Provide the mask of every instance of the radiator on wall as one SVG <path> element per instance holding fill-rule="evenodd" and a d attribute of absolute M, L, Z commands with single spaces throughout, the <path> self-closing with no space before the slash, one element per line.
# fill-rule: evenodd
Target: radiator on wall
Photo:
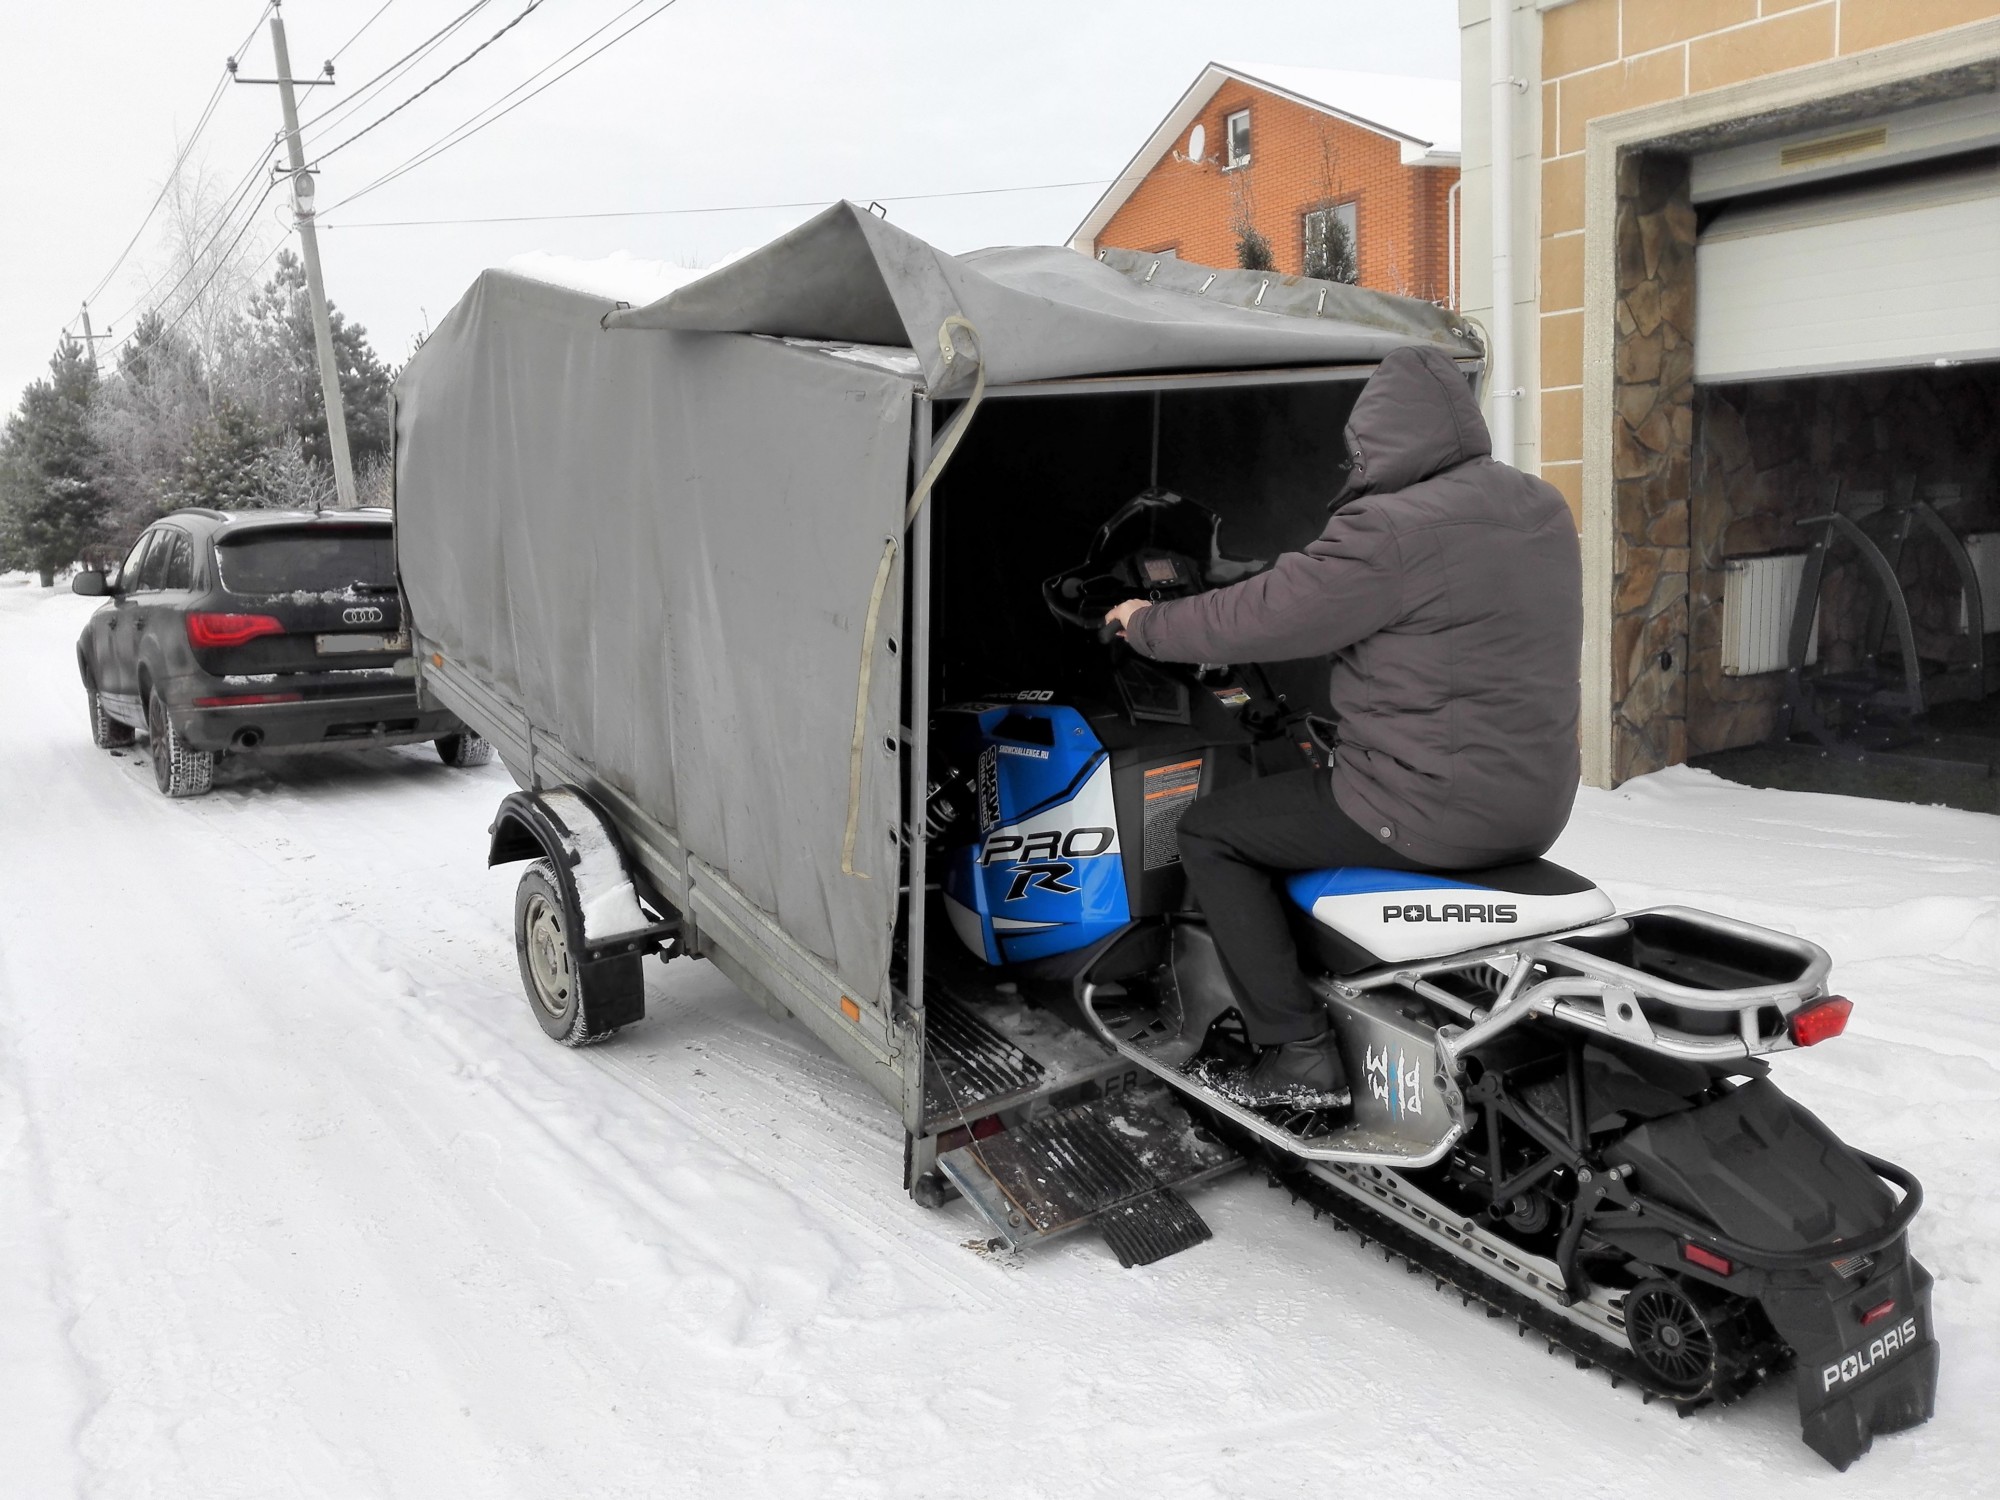
<path fill-rule="evenodd" d="M 1724 560 L 1721 665 L 1724 676 L 1744 676 L 1782 670 L 1787 666 L 1788 645 L 1793 615 L 1808 556 L 1804 552 L 1730 558 Z M 1818 655 L 1819 612 L 1816 608 L 1805 662 L 1815 663 Z"/>
<path fill-rule="evenodd" d="M 2000 531 L 1966 535 L 1963 541 L 1980 588 L 1984 629 L 1988 634 L 2000 630 Z M 1961 594 L 1959 613 L 1959 631 L 1969 630 L 1969 610 Z"/>

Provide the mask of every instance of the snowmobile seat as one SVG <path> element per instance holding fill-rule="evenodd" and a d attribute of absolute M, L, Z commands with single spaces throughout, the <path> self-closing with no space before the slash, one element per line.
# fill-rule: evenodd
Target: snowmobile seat
<path fill-rule="evenodd" d="M 1287 877 L 1287 894 L 1299 910 L 1310 917 L 1309 934 L 1321 957 L 1335 973 L 1347 974 L 1383 964 L 1438 958 L 1473 948 L 1567 930 L 1610 917 L 1614 909 L 1610 899 L 1589 880 L 1551 861 L 1539 859 L 1480 870 L 1397 871 L 1368 867 L 1341 867 L 1306 872 Z"/>

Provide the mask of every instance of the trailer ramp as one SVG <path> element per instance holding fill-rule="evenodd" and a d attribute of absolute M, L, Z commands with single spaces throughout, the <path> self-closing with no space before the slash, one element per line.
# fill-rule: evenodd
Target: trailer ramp
<path fill-rule="evenodd" d="M 1125 1266 L 1150 1264 L 1210 1238 L 1212 1232 L 1182 1192 L 1242 1164 L 1241 1156 L 1195 1121 L 1166 1088 L 1161 1088 L 1106 1096 L 1019 1121 L 992 1135 L 970 1140 L 938 1157 L 939 1168 L 991 1225 L 1007 1248 L 1019 1251 L 1086 1227 L 1096 1227 Z"/>

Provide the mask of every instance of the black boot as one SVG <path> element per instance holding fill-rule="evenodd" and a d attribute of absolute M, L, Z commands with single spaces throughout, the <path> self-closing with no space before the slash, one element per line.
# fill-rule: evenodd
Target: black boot
<path fill-rule="evenodd" d="M 1331 1027 L 1317 1037 L 1264 1048 L 1255 1064 L 1240 1078 L 1229 1092 L 1234 1101 L 1252 1108 L 1283 1106 L 1311 1109 L 1340 1108 L 1351 1104 L 1351 1092 Z"/>

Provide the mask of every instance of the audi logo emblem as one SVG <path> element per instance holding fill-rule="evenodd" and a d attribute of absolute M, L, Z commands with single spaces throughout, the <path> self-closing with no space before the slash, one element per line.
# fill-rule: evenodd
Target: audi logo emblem
<path fill-rule="evenodd" d="M 350 625 L 381 624 L 384 618 L 383 610 L 378 607 L 357 607 L 346 609 L 343 613 L 343 622 Z"/>

